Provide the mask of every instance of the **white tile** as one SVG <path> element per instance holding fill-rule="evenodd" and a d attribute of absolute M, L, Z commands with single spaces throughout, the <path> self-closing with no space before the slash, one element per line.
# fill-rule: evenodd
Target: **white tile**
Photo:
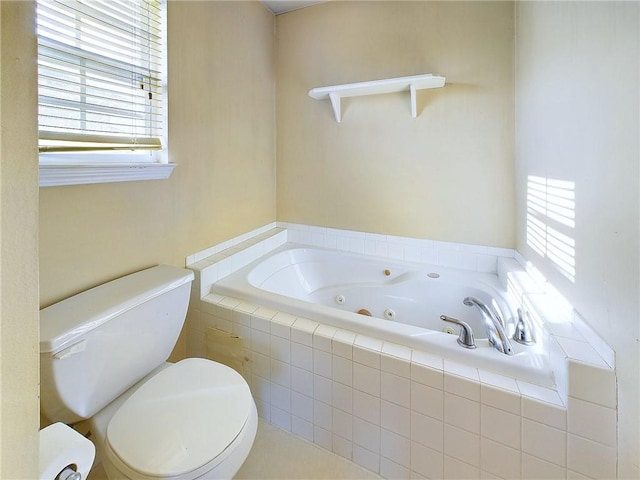
<path fill-rule="evenodd" d="M 278 312 L 273 318 L 271 322 L 271 329 L 270 333 L 273 335 L 284 338 L 289 340 L 291 337 L 291 327 L 295 321 L 296 317 L 287 313 L 283 312 Z"/>
<path fill-rule="evenodd" d="M 521 443 L 521 417 L 486 405 L 482 405 L 481 414 L 481 436 L 509 446 L 519 450 Z M 488 471 L 495 473 L 492 469 Z"/>
<path fill-rule="evenodd" d="M 314 349 L 317 349 L 330 354 L 332 353 L 332 341 L 333 337 L 337 331 L 336 327 L 327 326 L 329 325 L 320 324 L 315 330 L 313 334 L 313 345 Z"/>
<path fill-rule="evenodd" d="M 271 381 L 281 385 L 285 387 L 290 388 L 291 384 L 291 368 L 290 364 L 282 362 L 272 359 L 270 369 L 270 377 Z"/>
<path fill-rule="evenodd" d="M 256 405 L 258 416 L 262 418 L 268 422 L 270 422 L 270 416 L 271 406 L 268 400 L 263 400 L 256 397 L 254 400 Z"/>
<path fill-rule="evenodd" d="M 480 439 L 479 435 L 445 424 L 444 427 L 444 454 L 458 459 L 475 467 L 479 467 L 480 459 Z"/>
<path fill-rule="evenodd" d="M 379 471 L 380 459 L 380 455 L 354 444 L 353 447 L 353 461 L 359 465 L 369 470 L 377 473 Z"/>
<path fill-rule="evenodd" d="M 382 371 L 380 378 L 380 395 L 382 399 L 392 402 L 407 408 L 410 408 L 410 379 L 405 378 L 388 373 Z"/>
<path fill-rule="evenodd" d="M 444 458 L 444 480 L 474 480 L 480 478 L 480 471 L 478 467 L 471 465 L 452 457 L 445 455 Z"/>
<path fill-rule="evenodd" d="M 480 472 L 480 480 L 502 480 L 502 478 L 498 476 L 481 469 Z"/>
<path fill-rule="evenodd" d="M 611 479 L 616 477 L 616 449 L 583 438 L 569 433 L 567 441 L 567 468 L 575 471 L 591 478 Z"/>
<path fill-rule="evenodd" d="M 411 442 L 411 470 L 416 472 L 426 478 L 433 479 L 439 479 L 443 478 L 444 466 L 444 461 L 442 452 L 435 451 L 427 447 L 414 442 Z"/>
<path fill-rule="evenodd" d="M 352 458 L 353 445 L 352 442 L 339 436 L 334 434 L 332 438 L 333 448 L 333 452 L 338 455 L 349 460 L 353 459 Z"/>
<path fill-rule="evenodd" d="M 309 371 L 295 367 L 291 367 L 291 386 L 292 390 L 309 396 L 313 396 L 313 373 Z"/>
<path fill-rule="evenodd" d="M 555 428 L 566 430 L 567 420 L 567 412 L 565 408 L 555 405 L 533 399 L 529 397 L 522 397 L 522 416 L 536 422 L 542 423 Z"/>
<path fill-rule="evenodd" d="M 332 403 L 333 394 L 332 390 L 333 386 L 332 380 L 322 376 L 314 374 L 314 399 L 319 400 L 325 403 L 330 404 Z"/>
<path fill-rule="evenodd" d="M 261 306 L 259 306 L 252 314 L 252 324 L 252 328 L 256 328 L 264 331 L 269 332 L 270 328 L 269 320 L 273 318 L 278 312 L 276 310 Z M 266 330 L 263 330 L 266 321 Z M 256 327 L 253 323 L 256 320 Z"/>
<path fill-rule="evenodd" d="M 322 376 L 328 378 L 332 378 L 332 366 L 333 358 L 331 354 L 314 348 L 313 351 L 313 369 L 314 373 Z"/>
<path fill-rule="evenodd" d="M 353 437 L 353 420 L 352 415 L 336 408 L 333 408 L 333 433 L 347 440 L 352 441 Z"/>
<path fill-rule="evenodd" d="M 412 355 L 411 359 L 412 363 L 423 366 L 426 366 L 438 371 L 442 372 L 443 370 L 444 361 L 441 357 L 425 352 L 418 350 L 412 350 Z"/>
<path fill-rule="evenodd" d="M 353 362 L 349 359 L 337 355 L 333 355 L 332 376 L 333 380 L 348 386 L 353 386 L 353 373 L 352 375 Z"/>
<path fill-rule="evenodd" d="M 318 426 L 319 425 L 314 425 L 314 435 L 313 442 L 323 448 L 329 451 L 332 451 L 332 435 L 330 431 Z"/>
<path fill-rule="evenodd" d="M 291 344 L 291 364 L 299 368 L 309 371 L 313 371 L 313 353 L 312 348 L 299 343 L 293 342 Z"/>
<path fill-rule="evenodd" d="M 519 449 L 515 449 L 502 444 L 497 443 L 487 438 L 481 438 L 481 469 L 505 479 L 520 478 L 521 472 L 521 455 Z"/>
<path fill-rule="evenodd" d="M 411 409 L 419 413 L 430 416 L 439 420 L 443 420 L 444 416 L 444 400 L 443 391 L 416 382 L 412 382 L 411 387 Z"/>
<path fill-rule="evenodd" d="M 253 352 L 251 358 L 251 362 L 252 372 L 257 375 L 261 377 L 266 379 L 270 379 L 271 371 L 270 358 L 266 355 L 261 354 L 257 352 Z"/>
<path fill-rule="evenodd" d="M 319 427 L 330 432 L 333 426 L 332 422 L 333 418 L 333 410 L 330 405 L 320 401 L 315 400 L 313 404 L 314 408 L 314 412 L 313 419 L 314 426 Z"/>
<path fill-rule="evenodd" d="M 569 469 L 566 469 L 566 478 L 569 480 L 590 480 L 593 478 L 581 474 Z"/>
<path fill-rule="evenodd" d="M 411 429 L 411 411 L 408 409 L 381 399 L 381 418 L 380 423 L 382 427 L 386 429 L 408 438 L 410 437 Z"/>
<path fill-rule="evenodd" d="M 354 346 L 353 351 L 353 356 L 354 362 L 368 366 L 376 369 L 380 369 L 380 353 L 375 351 L 364 348 L 358 346 Z"/>
<path fill-rule="evenodd" d="M 567 436 L 565 431 L 553 428 L 546 425 L 523 418 L 522 423 L 522 450 L 523 452 L 546 460 L 562 467 L 566 466 L 566 446 Z"/>
<path fill-rule="evenodd" d="M 257 398 L 265 402 L 270 402 L 270 384 L 269 380 L 262 378 L 257 375 L 253 374 L 251 381 L 252 394 Z"/>
<path fill-rule="evenodd" d="M 251 343 L 252 349 L 256 352 L 266 355 L 270 355 L 270 334 L 260 331 L 252 329 L 251 339 Z"/>
<path fill-rule="evenodd" d="M 384 354 L 406 362 L 410 362 L 412 355 L 412 350 L 402 345 L 397 344 L 390 342 L 384 342 L 382 348 L 382 353 Z"/>
<path fill-rule="evenodd" d="M 270 337 L 270 356 L 275 359 L 279 360 L 286 363 L 291 363 L 291 356 L 290 341 L 284 338 L 279 337 L 272 335 Z"/>
<path fill-rule="evenodd" d="M 334 407 L 342 410 L 347 413 L 352 413 L 353 409 L 353 389 L 350 387 L 334 381 L 333 386 L 333 405 Z"/>
<path fill-rule="evenodd" d="M 569 338 L 561 337 L 555 337 L 557 341 L 566 354 L 567 358 L 581 362 L 607 368 L 608 366 L 602 358 L 590 344 Z"/>
<path fill-rule="evenodd" d="M 569 397 L 568 402 L 567 417 L 567 428 L 568 432 L 613 447 L 616 445 L 616 410 Z"/>
<path fill-rule="evenodd" d="M 480 401 L 480 385 L 479 381 L 475 381 L 459 376 L 445 373 L 444 378 L 444 391 L 478 402 Z"/>
<path fill-rule="evenodd" d="M 454 375 L 460 377 L 479 383 L 480 379 L 478 369 L 469 365 L 460 363 L 445 359 L 444 362 L 444 372 L 448 374 Z"/>
<path fill-rule="evenodd" d="M 442 421 L 415 412 L 411 412 L 411 440 L 419 443 L 435 450 L 442 452 L 444 448 L 444 425 Z"/>
<path fill-rule="evenodd" d="M 292 427 L 291 414 L 288 412 L 281 410 L 272 404 L 271 407 L 270 418 L 270 422 L 281 429 L 287 431 L 291 431 Z"/>
<path fill-rule="evenodd" d="M 410 467 L 410 440 L 393 432 L 383 429 L 381 430 L 380 447 L 380 452 L 382 456 L 391 460 L 407 468 Z"/>
<path fill-rule="evenodd" d="M 544 387 L 519 380 L 517 380 L 519 389 L 522 395 L 528 397 L 558 406 L 563 406 L 562 400 L 556 390 Z"/>
<path fill-rule="evenodd" d="M 490 406 L 518 415 L 521 413 L 521 397 L 519 393 L 514 393 L 509 391 L 483 384 L 481 386 L 481 404 Z"/>
<path fill-rule="evenodd" d="M 309 422 L 313 422 L 313 398 L 301 394 L 297 392 L 293 391 L 291 394 L 292 402 L 292 408 L 291 408 L 293 415 L 305 420 Z"/>
<path fill-rule="evenodd" d="M 471 432 L 476 434 L 480 434 L 480 403 L 455 395 L 445 392 L 444 397 L 444 419 L 445 423 Z"/>
<path fill-rule="evenodd" d="M 482 385 L 486 385 L 502 389 L 503 390 L 519 394 L 519 391 L 516 380 L 514 378 L 508 377 L 490 372 L 482 370 L 478 370 L 480 381 Z"/>
<path fill-rule="evenodd" d="M 353 363 L 353 385 L 354 389 L 376 396 L 380 397 L 380 389 L 381 381 L 380 370 L 357 363 Z"/>
<path fill-rule="evenodd" d="M 334 336 L 332 342 L 332 354 L 349 359 L 353 359 L 353 344 L 355 340 L 356 336 L 354 333 L 342 330 L 338 330 Z"/>
<path fill-rule="evenodd" d="M 411 366 L 411 380 L 417 382 L 442 390 L 444 387 L 444 377 L 442 369 L 435 369 L 431 367 L 416 363 L 414 361 Z"/>
<path fill-rule="evenodd" d="M 379 424 L 380 422 L 380 399 L 378 398 L 357 390 L 353 390 L 353 415 L 359 417 L 372 423 Z"/>
<path fill-rule="evenodd" d="M 403 359 L 383 353 L 381 356 L 381 370 L 388 373 L 410 379 L 410 370 L 411 364 L 409 359 Z"/>
<path fill-rule="evenodd" d="M 615 373 L 612 369 L 598 367 L 579 362 L 569 361 L 569 371 L 568 394 L 572 397 L 598 404 L 611 408 L 615 408 L 617 404 L 616 397 L 616 382 Z"/>
<path fill-rule="evenodd" d="M 319 325 L 318 323 L 304 318 L 297 318 L 291 328 L 291 341 L 299 343 L 311 347 L 313 344 L 313 333 Z"/>
<path fill-rule="evenodd" d="M 353 416 L 353 443 L 375 453 L 380 453 L 380 447 L 381 431 L 380 426 L 363 420 Z"/>
<path fill-rule="evenodd" d="M 364 335 L 358 334 L 354 342 L 354 346 L 356 346 L 379 353 L 381 353 L 382 349 L 383 341 L 370 337 Z"/>
<path fill-rule="evenodd" d="M 384 478 L 388 479 L 401 480 L 408 480 L 411 478 L 411 474 L 410 470 L 406 467 L 400 465 L 384 457 L 380 457 L 380 475 Z"/>
<path fill-rule="evenodd" d="M 521 458 L 522 464 L 522 479 L 541 480 L 564 480 L 566 477 L 566 469 L 538 458 L 523 453 Z"/>

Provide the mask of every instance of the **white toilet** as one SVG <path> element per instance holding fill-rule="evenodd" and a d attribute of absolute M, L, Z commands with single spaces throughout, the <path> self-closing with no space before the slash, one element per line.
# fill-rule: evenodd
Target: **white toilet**
<path fill-rule="evenodd" d="M 190 479 L 232 478 L 245 460 L 252 446 L 257 428 L 257 411 L 248 386 L 240 374 L 228 367 L 205 359 L 191 358 L 172 364 L 166 362 L 179 336 L 187 310 L 193 271 L 161 265 L 112 281 L 40 310 L 41 410 L 47 419 L 72 424 L 87 419 L 90 432 L 109 478 L 142 479 Z"/>

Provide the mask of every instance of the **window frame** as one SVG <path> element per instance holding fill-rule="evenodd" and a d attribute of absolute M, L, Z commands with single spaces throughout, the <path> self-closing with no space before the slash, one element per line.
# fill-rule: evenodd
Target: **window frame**
<path fill-rule="evenodd" d="M 161 59 L 162 73 L 160 80 L 162 121 L 161 134 L 161 150 L 129 150 L 103 151 L 99 150 L 79 153 L 61 152 L 54 153 L 46 152 L 39 152 L 39 183 L 41 187 L 119 182 L 168 179 L 177 164 L 169 162 L 168 155 L 167 130 L 168 124 L 167 105 L 167 7 L 166 0 L 158 0 L 160 4 L 161 19 L 162 51 Z"/>

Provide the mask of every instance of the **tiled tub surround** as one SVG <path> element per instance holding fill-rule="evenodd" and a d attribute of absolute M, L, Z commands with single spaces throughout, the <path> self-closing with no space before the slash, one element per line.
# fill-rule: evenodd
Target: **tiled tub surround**
<path fill-rule="evenodd" d="M 614 372 L 592 345 L 598 338 L 576 318 L 550 317 L 542 307 L 548 296 L 529 279 L 513 258 L 499 259 L 500 276 L 526 307 L 539 313 L 535 317 L 549 333 L 549 354 L 556 369 L 556 388 L 547 388 L 459 363 L 455 359 L 438 357 L 429 353 L 301 318 L 229 297 L 207 294 L 201 297 L 202 279 L 221 277 L 219 265 L 216 275 L 206 272 L 217 264 L 202 257 L 194 268 L 197 277 L 188 317 L 187 339 L 189 355 L 206 356 L 206 329 L 212 327 L 243 338 L 245 362 L 242 373 L 250 384 L 262 418 L 390 478 L 614 478 L 616 470 L 616 389 Z M 287 230 L 268 228 L 258 233 L 262 240 L 247 238 L 232 245 L 233 252 L 220 249 L 213 254 L 228 262 L 248 244 L 265 253 L 286 240 Z M 611 361 L 606 345 L 595 345 Z"/>

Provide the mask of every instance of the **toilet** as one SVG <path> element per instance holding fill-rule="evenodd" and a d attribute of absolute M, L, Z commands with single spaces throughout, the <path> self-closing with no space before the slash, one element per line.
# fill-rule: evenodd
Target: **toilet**
<path fill-rule="evenodd" d="M 257 430 L 257 410 L 247 383 L 239 373 L 224 365 L 202 358 L 189 358 L 172 364 L 166 362 L 176 343 L 186 317 L 193 272 L 172 266 L 160 265 L 114 280 L 40 310 L 41 412 L 49 421 L 86 425 L 109 479 L 173 479 L 178 480 L 232 478 L 248 456 Z"/>

